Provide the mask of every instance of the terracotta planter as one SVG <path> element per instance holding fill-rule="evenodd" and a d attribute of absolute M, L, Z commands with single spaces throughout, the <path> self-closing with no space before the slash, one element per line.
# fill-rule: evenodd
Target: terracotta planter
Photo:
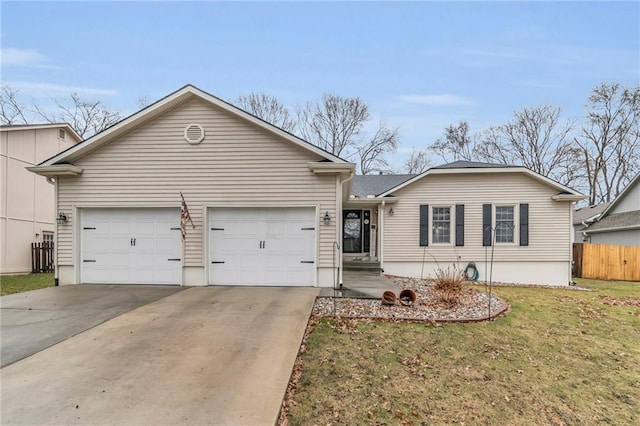
<path fill-rule="evenodd" d="M 382 297 L 381 301 L 382 305 L 394 305 L 397 299 L 395 293 L 391 291 L 385 291 L 382 296 Z"/>
<path fill-rule="evenodd" d="M 409 289 L 405 289 L 400 292 L 399 299 L 401 304 L 405 306 L 411 306 L 415 303 L 417 298 L 416 294 L 413 290 Z"/>

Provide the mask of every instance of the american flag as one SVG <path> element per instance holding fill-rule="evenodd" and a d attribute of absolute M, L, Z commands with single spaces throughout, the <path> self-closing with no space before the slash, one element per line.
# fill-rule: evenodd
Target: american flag
<path fill-rule="evenodd" d="M 181 209 L 181 225 L 180 223 L 182 241 L 184 242 L 186 238 L 186 226 L 189 221 L 195 230 L 195 226 L 190 216 L 186 202 L 182 193 L 180 194 L 182 200 Z"/>

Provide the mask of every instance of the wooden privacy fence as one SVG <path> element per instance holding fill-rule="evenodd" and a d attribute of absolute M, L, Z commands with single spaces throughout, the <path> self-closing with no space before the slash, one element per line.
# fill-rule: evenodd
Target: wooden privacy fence
<path fill-rule="evenodd" d="M 32 273 L 54 272 L 54 242 L 43 242 L 41 243 L 31 243 L 32 261 Z"/>
<path fill-rule="evenodd" d="M 631 281 L 640 281 L 640 246 L 625 246 L 585 243 L 573 243 L 573 275 L 577 277 L 586 278 Z"/>

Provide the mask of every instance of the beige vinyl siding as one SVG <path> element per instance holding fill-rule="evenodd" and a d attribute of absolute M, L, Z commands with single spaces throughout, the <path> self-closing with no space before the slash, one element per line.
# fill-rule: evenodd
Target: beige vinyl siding
<path fill-rule="evenodd" d="M 85 170 L 79 177 L 61 177 L 59 181 L 59 206 L 70 218 L 70 223 L 59 228 L 59 261 L 61 265 L 73 265 L 72 238 L 74 205 L 80 207 L 180 207 L 179 192 L 183 192 L 196 228 L 187 227 L 187 242 L 185 250 L 185 266 L 203 266 L 203 234 L 203 222 L 206 218 L 206 207 L 223 206 L 318 206 L 318 211 L 336 217 L 336 181 L 334 175 L 316 175 L 309 170 L 307 162 L 322 160 L 319 156 L 267 132 L 235 116 L 220 110 L 201 100 L 192 99 L 139 128 L 104 146 L 74 163 Z M 319 225 L 319 266 L 330 266 L 335 230 L 334 226 Z M 205 128 L 206 138 L 198 145 L 189 145 L 184 138 L 184 129 L 190 123 L 198 123 Z"/>
<path fill-rule="evenodd" d="M 496 244 L 494 256 L 496 261 L 569 261 L 571 248 L 570 203 L 553 201 L 550 197 L 559 191 L 521 173 L 509 173 L 489 174 L 429 175 L 394 193 L 400 200 L 393 206 L 394 216 L 386 215 L 384 225 L 384 261 L 422 261 L 425 254 L 426 260 L 449 264 L 457 260 L 466 261 L 484 261 L 485 249 L 482 245 L 482 204 L 515 205 L 516 228 L 514 244 Z M 455 212 L 455 204 L 465 204 L 465 246 L 455 247 L 455 221 L 452 214 L 451 223 L 452 230 L 451 245 L 431 244 L 432 228 L 429 229 L 430 239 L 425 253 L 424 247 L 419 246 L 419 207 L 422 203 L 430 206 L 452 206 L 451 213 Z M 520 203 L 529 203 L 529 246 L 519 246 L 518 220 Z"/>

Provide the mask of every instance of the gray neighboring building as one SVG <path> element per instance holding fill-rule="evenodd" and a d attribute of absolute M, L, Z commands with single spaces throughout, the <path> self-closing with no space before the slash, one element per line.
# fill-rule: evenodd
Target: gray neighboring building
<path fill-rule="evenodd" d="M 611 203 L 600 203 L 600 204 L 583 207 L 574 211 L 573 218 L 574 242 L 579 243 L 587 241 L 588 237 L 583 233 L 591 223 L 595 222 L 598 218 Z"/>
<path fill-rule="evenodd" d="M 618 196 L 602 213 L 594 223 L 584 230 L 589 242 L 593 243 L 604 244 L 634 246 L 640 246 L 640 173 L 631 182 Z"/>

